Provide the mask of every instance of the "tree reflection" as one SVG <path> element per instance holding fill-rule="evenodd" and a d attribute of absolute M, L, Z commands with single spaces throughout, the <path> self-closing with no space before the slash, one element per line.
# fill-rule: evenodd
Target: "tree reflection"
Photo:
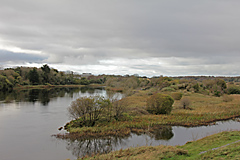
<path fill-rule="evenodd" d="M 49 101 L 50 103 L 50 91 L 49 91 L 45 89 L 43 90 L 41 90 L 39 94 L 39 99 L 41 103 L 45 106 L 48 105 Z"/>
<path fill-rule="evenodd" d="M 101 90 L 105 90 L 102 88 L 97 88 L 84 87 L 80 88 L 58 88 L 38 89 L 34 89 L 18 90 L 14 90 L 10 92 L 0 92 L 0 101 L 10 103 L 14 101 L 19 102 L 31 102 L 35 103 L 35 102 L 39 101 L 42 105 L 47 106 L 51 99 L 57 97 L 69 97 L 73 98 L 73 94 L 81 92 L 82 93 L 87 93 L 91 95 L 100 92 L 98 93 L 103 93 L 99 91 Z"/>
<path fill-rule="evenodd" d="M 120 147 L 120 146 L 125 148 L 131 146 L 131 144 L 135 143 L 133 138 L 132 140 L 131 135 L 123 137 L 117 136 L 113 136 L 106 138 L 99 138 L 81 139 L 77 139 L 77 138 L 73 136 L 73 137 L 69 136 L 68 138 L 63 138 L 67 143 L 67 150 L 71 151 L 74 156 L 81 158 L 85 156 L 89 156 L 97 154 L 101 154 L 108 153 Z M 168 140 L 172 138 L 174 134 L 173 134 L 171 126 L 154 126 L 151 130 L 151 132 L 147 133 L 148 136 L 155 139 L 156 140 Z M 145 139 L 144 135 L 139 135 L 142 139 L 141 143 L 140 141 L 140 145 Z"/>
<path fill-rule="evenodd" d="M 14 101 L 19 102 L 32 102 L 34 103 L 38 101 L 44 105 L 48 105 L 48 104 L 52 98 L 57 97 L 65 97 L 63 96 L 73 97 L 74 93 L 82 92 L 80 93 L 87 92 L 93 94 L 95 89 L 91 88 L 83 87 L 85 88 L 60 88 L 42 89 L 37 89 L 19 90 L 14 90 L 10 92 L 0 92 L 0 101 L 8 102 L 9 103 Z"/>
<path fill-rule="evenodd" d="M 153 127 L 154 129 L 149 133 L 151 133 L 150 136 L 155 138 L 155 140 L 167 140 L 171 139 L 174 135 L 172 131 L 172 127 L 170 126 L 155 126 Z"/>
<path fill-rule="evenodd" d="M 37 89 L 33 89 L 29 91 L 28 94 L 28 100 L 29 102 L 33 102 L 33 103 L 37 101 L 38 99 L 39 94 L 39 90 Z"/>
<path fill-rule="evenodd" d="M 127 138 L 125 137 L 107 137 L 109 138 L 102 139 L 98 138 L 86 139 L 82 140 L 78 139 L 66 139 L 67 141 L 67 146 L 66 148 L 71 151 L 74 156 L 78 157 L 91 156 L 89 155 L 100 154 L 108 153 L 113 150 L 114 150 L 114 148 L 120 144 L 124 144 L 124 142 L 123 140 Z"/>

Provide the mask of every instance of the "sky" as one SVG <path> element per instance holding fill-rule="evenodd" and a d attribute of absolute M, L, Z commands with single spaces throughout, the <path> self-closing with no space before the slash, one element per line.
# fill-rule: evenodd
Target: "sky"
<path fill-rule="evenodd" d="M 239 18 L 240 12 L 240 0 L 152 0 L 148 1 L 144 0 L 16 0 L 0 0 L 0 68 L 23 66 L 40 67 L 45 64 L 62 71 L 70 70 L 78 73 L 107 74 L 123 75 L 128 74 L 138 74 L 144 76 L 158 76 L 160 75 L 169 76 L 206 75 L 221 76 L 236 76 L 240 74 L 239 67 L 240 69 L 240 22 Z"/>

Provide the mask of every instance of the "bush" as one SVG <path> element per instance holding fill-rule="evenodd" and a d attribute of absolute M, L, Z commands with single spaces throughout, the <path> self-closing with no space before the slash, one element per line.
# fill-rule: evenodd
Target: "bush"
<path fill-rule="evenodd" d="M 170 95 L 172 96 L 174 100 L 180 100 L 182 98 L 183 94 L 180 92 L 175 92 Z"/>
<path fill-rule="evenodd" d="M 154 114 L 170 114 L 171 110 L 172 110 L 172 106 L 174 102 L 173 98 L 168 95 L 157 93 L 153 95 L 148 98 L 147 103 L 147 108 L 146 108 L 149 113 Z"/>
<path fill-rule="evenodd" d="M 183 99 L 182 97 L 180 104 L 183 109 L 189 109 L 189 107 L 191 103 L 190 99 L 186 97 L 184 97 Z"/>
<path fill-rule="evenodd" d="M 230 86 L 229 86 L 227 90 L 228 90 L 228 94 L 240 94 L 240 88 L 238 86 L 232 85 Z"/>
<path fill-rule="evenodd" d="M 194 86 L 193 84 L 194 92 L 198 92 L 200 88 L 198 83 L 197 82 Z"/>
<path fill-rule="evenodd" d="M 178 88 L 179 90 L 178 85 L 171 85 L 170 87 L 174 89 L 174 90 L 178 90 Z"/>
<path fill-rule="evenodd" d="M 170 87 L 164 87 L 166 88 L 162 88 L 161 91 L 175 91 L 175 89 Z"/>

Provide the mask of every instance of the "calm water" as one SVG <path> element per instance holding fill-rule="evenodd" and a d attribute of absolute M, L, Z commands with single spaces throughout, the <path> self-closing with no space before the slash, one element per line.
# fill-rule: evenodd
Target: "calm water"
<path fill-rule="evenodd" d="M 67 108 L 73 100 L 79 97 L 84 96 L 99 95 L 113 97 L 111 96 L 122 97 L 118 92 L 118 94 L 108 93 L 102 89 L 95 89 L 84 88 L 80 89 L 65 89 L 43 90 L 29 90 L 8 94 L 0 93 L 0 160 L 44 160 L 56 160 L 75 159 L 79 156 L 92 153 L 101 152 L 107 152 L 111 150 L 115 150 L 145 145 L 157 145 L 161 144 L 170 145 L 182 145 L 189 141 L 194 140 L 225 130 L 238 130 L 240 127 L 240 123 L 235 121 L 219 122 L 218 125 L 191 128 L 179 127 L 161 127 L 153 133 L 142 135 L 131 134 L 129 137 L 110 137 L 107 139 L 94 139 L 81 141 L 73 140 L 61 140 L 51 136 L 51 135 L 59 133 L 58 128 L 62 126 L 70 120 L 67 114 Z"/>

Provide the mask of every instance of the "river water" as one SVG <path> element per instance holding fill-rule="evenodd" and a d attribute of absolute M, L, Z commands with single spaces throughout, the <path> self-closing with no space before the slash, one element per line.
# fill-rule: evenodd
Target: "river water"
<path fill-rule="evenodd" d="M 195 140 L 216 133 L 226 130 L 239 130 L 240 126 L 239 122 L 232 121 L 222 122 L 218 122 L 218 125 L 188 128 L 182 127 L 160 127 L 156 132 L 143 135 L 132 134 L 127 137 L 110 137 L 107 139 L 94 139 L 81 141 L 71 140 L 65 140 L 57 139 L 51 135 L 63 132 L 65 131 L 58 131 L 58 128 L 70 121 L 67 114 L 67 108 L 72 101 L 82 96 L 89 96 L 100 95 L 106 97 L 121 97 L 121 94 L 117 93 L 115 94 L 109 93 L 103 89 L 90 89 L 92 88 L 71 89 L 67 88 L 63 89 L 57 88 L 59 89 L 43 90 L 30 90 L 14 92 L 10 94 L 4 93 L 0 93 L 0 159 L 3 160 L 55 160 L 75 159 L 79 156 L 83 156 L 87 154 L 101 152 L 99 153 L 107 152 L 111 150 L 115 150 L 145 145 L 158 145 L 162 144 L 167 145 L 183 145 L 188 141 Z"/>

